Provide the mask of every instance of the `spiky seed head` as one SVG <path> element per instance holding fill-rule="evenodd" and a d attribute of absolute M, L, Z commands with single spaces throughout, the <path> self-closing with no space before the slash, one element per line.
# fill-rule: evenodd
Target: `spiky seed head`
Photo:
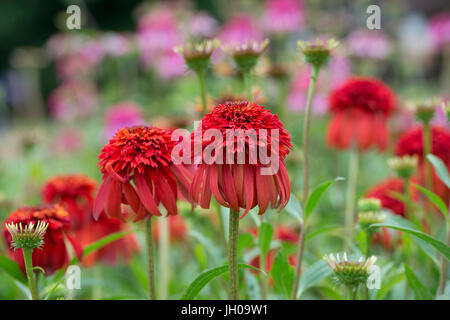
<path fill-rule="evenodd" d="M 399 177 L 404 178 L 406 179 L 411 177 L 416 171 L 418 164 L 418 159 L 417 155 L 405 155 L 403 156 L 393 157 L 387 160 L 388 165 Z"/>
<path fill-rule="evenodd" d="M 247 72 L 251 70 L 257 63 L 260 57 L 270 43 L 269 39 L 265 39 L 265 40 L 261 42 L 255 41 L 247 41 L 240 45 L 223 45 L 222 48 L 227 54 L 231 56 L 239 69 L 243 72 Z"/>
<path fill-rule="evenodd" d="M 317 39 L 313 42 L 307 41 L 298 41 L 297 43 L 300 50 L 303 54 L 305 61 L 310 64 L 317 68 L 320 68 L 325 65 L 329 62 L 332 50 L 336 48 L 339 44 L 339 42 L 333 38 L 326 41 L 320 40 L 322 39 Z"/>
<path fill-rule="evenodd" d="M 333 271 L 333 280 L 337 286 L 342 284 L 348 287 L 356 287 L 366 282 L 369 276 L 370 272 L 370 268 L 374 265 L 376 261 L 376 257 L 372 256 L 366 259 L 361 256 L 357 261 L 353 260 L 349 260 L 346 253 L 344 253 L 341 260 L 339 254 L 334 255 L 334 254 L 325 255 L 323 258 L 324 260 L 329 266 Z"/>
<path fill-rule="evenodd" d="M 182 45 L 176 46 L 173 50 L 177 53 L 183 56 L 187 66 L 191 69 L 197 72 L 205 69 L 209 66 L 210 62 L 210 58 L 212 54 L 219 45 L 220 41 L 217 39 L 213 39 L 211 40 L 205 40 L 201 42 L 195 43 L 189 43 Z"/>
<path fill-rule="evenodd" d="M 427 125 L 433 118 L 435 114 L 437 107 L 441 104 L 442 100 L 436 97 L 431 98 L 410 100 L 406 102 L 407 107 L 411 109 L 415 114 L 417 120 Z"/>
<path fill-rule="evenodd" d="M 358 215 L 358 222 L 362 229 L 367 231 L 369 227 L 373 224 L 383 223 L 387 215 L 380 211 L 367 211 L 365 212 L 360 212 Z"/>
<path fill-rule="evenodd" d="M 11 235 L 12 239 L 11 243 L 11 247 L 15 249 L 19 248 L 22 249 L 32 249 L 41 248 L 44 243 L 43 239 L 49 223 L 42 221 L 38 221 L 36 224 L 30 223 L 24 226 L 20 223 L 14 224 L 12 223 L 5 226 Z"/>

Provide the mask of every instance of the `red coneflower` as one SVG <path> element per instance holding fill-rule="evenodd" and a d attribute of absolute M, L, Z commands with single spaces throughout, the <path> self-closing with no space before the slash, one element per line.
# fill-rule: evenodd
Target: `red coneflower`
<path fill-rule="evenodd" d="M 422 127 L 417 127 L 403 134 L 399 139 L 396 145 L 396 154 L 400 156 L 407 155 L 416 155 L 419 160 L 419 178 L 421 183 L 425 185 L 425 162 L 423 156 L 423 131 Z M 431 128 L 431 152 L 442 160 L 450 171 L 450 130 L 445 128 L 435 126 Z M 437 175 L 433 168 L 432 182 L 433 186 L 433 191 L 437 194 L 447 203 L 450 201 L 450 191 Z"/>
<path fill-rule="evenodd" d="M 6 220 L 4 224 L 15 224 L 22 223 L 24 226 L 41 221 L 48 223 L 48 227 L 43 239 L 44 243 L 41 249 L 33 250 L 32 258 L 33 266 L 38 266 L 44 268 L 46 277 L 64 266 L 69 266 L 69 253 L 65 241 L 65 235 L 70 242 L 77 256 L 81 257 L 81 248 L 78 244 L 72 237 L 68 236 L 65 232 L 70 229 L 70 220 L 68 212 L 58 205 L 44 205 L 46 206 L 26 207 L 22 207 L 13 212 Z M 11 258 L 18 263 L 25 275 L 25 265 L 22 250 L 14 250 L 10 248 L 9 251 Z M 5 226 L 4 231 L 4 238 L 9 247 L 11 240 L 11 236 Z"/>
<path fill-rule="evenodd" d="M 78 230 L 84 226 L 92 220 L 92 208 L 94 200 L 94 194 L 97 187 L 97 182 L 81 174 L 74 174 L 72 175 L 56 176 L 48 180 L 44 185 L 42 189 L 42 197 L 44 202 L 48 204 L 57 203 L 63 206 L 68 212 L 70 216 L 72 230 Z"/>
<path fill-rule="evenodd" d="M 128 204 L 135 214 L 133 219 L 137 221 L 146 218 L 145 231 L 147 266 L 150 299 L 156 299 L 154 280 L 153 241 L 152 237 L 151 216 L 156 215 L 161 216 L 160 203 L 166 210 L 168 215 L 174 215 L 178 214 L 177 203 L 177 198 L 187 199 L 190 179 L 190 173 L 182 164 L 176 165 L 172 162 L 172 152 L 178 141 L 172 141 L 171 131 L 161 129 L 153 127 L 137 126 L 119 130 L 116 134 L 102 150 L 99 156 L 100 160 L 99 165 L 103 174 L 103 181 L 94 203 L 93 216 L 97 220 L 103 211 L 110 217 L 125 220 L 126 215 L 121 208 L 121 204 Z"/>
<path fill-rule="evenodd" d="M 239 222 L 239 210 L 244 209 L 243 217 L 258 204 L 260 214 L 264 213 L 268 207 L 282 209 L 287 204 L 290 194 L 290 183 L 286 167 L 283 161 L 292 147 L 289 134 L 284 128 L 277 115 L 272 114 L 262 106 L 246 101 L 235 101 L 218 105 L 202 119 L 201 124 L 193 133 L 194 155 L 194 162 L 200 157 L 200 164 L 194 176 L 190 190 L 190 199 L 204 208 L 209 209 L 212 194 L 220 205 L 230 208 L 229 225 L 228 255 L 230 295 L 230 299 L 238 299 L 237 245 Z M 213 133 L 214 139 L 208 138 L 208 133 Z M 195 149 L 200 143 L 200 150 Z"/>
<path fill-rule="evenodd" d="M 97 182 L 82 174 L 74 174 L 72 175 L 63 175 L 54 177 L 47 181 L 42 190 L 42 194 L 44 202 L 49 203 L 56 203 L 61 205 L 66 209 L 70 216 L 71 226 L 69 234 L 73 235 L 78 241 L 81 246 L 84 247 L 110 234 L 127 230 L 126 224 L 116 219 L 110 219 L 103 213 L 96 222 L 92 215 L 94 197 L 97 186 Z M 113 242 L 82 259 L 83 265 L 87 266 L 91 266 L 98 261 L 102 261 L 109 264 L 113 264 L 117 262 L 122 255 L 126 262 L 138 248 L 137 243 L 133 235 L 128 235 Z"/>
<path fill-rule="evenodd" d="M 187 199 L 189 182 L 189 172 L 181 165 L 173 165 L 171 157 L 172 151 L 177 142 L 171 140 L 171 132 L 166 130 L 153 127 L 139 126 L 130 128 L 124 128 L 118 131 L 114 137 L 103 148 L 99 156 L 100 160 L 99 165 L 103 174 L 103 181 L 94 204 L 94 216 L 96 220 L 103 211 L 110 217 L 124 220 L 121 208 L 121 203 L 130 205 L 135 214 L 134 221 L 140 220 L 150 215 L 162 215 L 158 206 L 162 204 L 167 211 L 167 215 L 176 215 L 178 211 L 176 202 L 183 192 Z M 134 185 L 130 182 L 134 180 Z"/>
<path fill-rule="evenodd" d="M 394 195 L 395 193 L 404 194 L 404 180 L 397 178 L 389 178 L 382 181 L 376 185 L 366 192 L 365 197 L 368 198 L 378 198 L 381 202 L 381 207 L 390 210 L 395 214 L 405 217 L 405 204 L 401 201 L 395 198 Z M 416 188 L 410 188 L 412 201 L 418 200 L 418 194 Z"/>
<path fill-rule="evenodd" d="M 333 147 L 343 150 L 353 146 L 363 151 L 375 146 L 380 150 L 384 150 L 387 146 L 389 134 L 386 122 L 391 113 L 395 108 L 396 101 L 394 92 L 386 85 L 382 82 L 374 78 L 358 77 L 353 77 L 332 92 L 330 96 L 330 105 L 329 109 L 333 116 L 328 128 L 327 137 L 328 144 Z"/>
<path fill-rule="evenodd" d="M 282 209 L 287 204 L 290 194 L 290 183 L 287 171 L 283 160 L 289 152 L 292 147 L 289 134 L 284 128 L 278 117 L 263 107 L 247 101 L 235 101 L 218 105 L 202 119 L 200 132 L 198 128 L 193 134 L 195 140 L 198 133 L 204 133 L 210 129 L 217 129 L 222 133 L 223 141 L 214 141 L 216 148 L 212 157 L 212 164 L 204 163 L 200 164 L 194 176 L 190 191 L 191 199 L 205 209 L 209 209 L 212 195 L 223 206 L 238 211 L 245 208 L 242 217 L 258 204 L 259 214 L 263 214 L 269 207 Z M 251 159 L 250 151 L 257 151 L 265 143 L 267 143 L 268 158 L 277 151 L 276 157 L 279 162 L 279 171 L 272 175 L 261 175 L 261 168 L 269 167 L 261 163 L 261 159 Z M 237 132 L 241 130 L 254 130 L 255 138 L 236 136 L 231 140 L 226 140 L 228 129 Z M 202 155 L 211 142 L 204 134 L 200 138 L 202 145 L 201 149 Z M 232 151 L 233 164 L 226 164 L 226 152 L 229 145 Z M 278 141 L 273 140 L 271 129 L 278 130 L 279 135 Z M 245 155 L 244 163 L 238 164 L 238 159 L 244 149 Z M 267 130 L 267 138 L 260 136 L 261 129 Z M 279 145 L 279 150 L 272 150 L 272 146 L 276 141 Z"/>

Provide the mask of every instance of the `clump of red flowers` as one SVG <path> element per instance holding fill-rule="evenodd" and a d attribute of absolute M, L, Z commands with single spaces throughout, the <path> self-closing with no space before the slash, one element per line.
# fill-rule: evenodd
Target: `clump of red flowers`
<path fill-rule="evenodd" d="M 343 84 L 332 91 L 329 100 L 330 105 L 329 109 L 332 114 L 332 119 L 328 127 L 327 140 L 329 145 L 342 150 L 350 148 L 353 146 L 363 151 L 373 147 L 377 148 L 382 151 L 387 147 L 389 136 L 389 132 L 387 126 L 387 121 L 396 106 L 396 101 L 394 92 L 384 83 L 374 78 L 362 77 L 352 77 Z"/>
<path fill-rule="evenodd" d="M 400 216 L 405 217 L 405 206 L 403 202 L 395 198 L 395 193 L 401 194 L 405 194 L 404 185 L 404 181 L 399 178 L 389 178 L 382 181 L 376 185 L 366 192 L 365 197 L 368 198 L 375 198 L 380 200 L 383 208 L 391 210 L 395 214 Z M 416 189 L 411 187 L 411 196 L 413 200 L 418 200 L 418 194 Z"/>
<path fill-rule="evenodd" d="M 263 214 L 269 206 L 281 209 L 287 204 L 290 194 L 290 183 L 286 167 L 283 161 L 292 147 L 289 134 L 284 128 L 278 117 L 262 106 L 246 101 L 236 101 L 220 104 L 202 118 L 201 126 L 193 132 L 194 144 L 198 138 L 201 143 L 202 157 L 205 153 L 205 149 L 214 141 L 215 148 L 209 163 L 205 161 L 199 165 L 193 179 L 190 191 L 190 196 L 192 200 L 203 208 L 209 208 L 212 195 L 223 206 L 237 211 L 241 208 L 245 209 L 243 216 L 258 204 L 259 214 Z M 264 164 L 260 156 L 253 157 L 252 155 L 257 154 L 262 145 L 267 145 L 267 152 L 269 159 L 272 154 L 276 156 L 279 164 L 279 170 L 273 174 L 261 175 L 261 169 L 270 167 Z M 211 128 L 221 131 L 223 140 L 215 141 L 206 137 L 204 133 Z M 227 133 L 231 129 L 237 134 L 233 139 L 227 139 Z M 246 130 L 253 130 L 253 137 L 245 136 Z M 232 152 L 227 154 L 226 146 L 231 146 Z M 278 138 L 273 133 L 273 129 L 278 130 Z M 267 136 L 262 135 L 262 129 L 266 130 Z M 233 159 L 232 163 L 227 163 L 227 159 Z M 279 148 L 273 148 L 276 142 Z M 244 160 L 239 163 L 239 156 Z"/>
<path fill-rule="evenodd" d="M 425 178 L 425 173 L 423 151 L 423 130 L 420 126 L 412 129 L 401 136 L 397 142 L 395 151 L 397 155 L 401 156 L 408 155 L 416 155 L 419 160 L 419 180 L 423 185 Z M 431 128 L 431 138 L 432 142 L 431 147 L 431 152 L 442 160 L 450 171 L 450 131 L 446 128 L 435 126 Z M 437 194 L 447 203 L 450 201 L 450 191 L 437 175 L 433 167 L 433 191 Z"/>
<path fill-rule="evenodd" d="M 50 275 L 64 266 L 69 266 L 69 252 L 65 241 L 65 237 L 69 240 L 77 256 L 81 257 L 81 248 L 75 240 L 65 232 L 70 229 L 70 222 L 69 213 L 62 207 L 58 205 L 43 205 L 45 206 L 27 207 L 22 207 L 13 212 L 6 220 L 4 224 L 16 224 L 20 223 L 25 226 L 31 223 L 35 224 L 39 221 L 43 221 L 49 224 L 44 237 L 44 244 L 41 249 L 33 250 L 32 258 L 33 266 L 37 266 L 42 267 L 45 271 L 45 275 Z M 25 265 L 22 250 L 15 250 L 9 248 L 10 257 L 19 265 L 25 275 Z M 3 235 L 8 247 L 11 241 L 11 235 L 4 226 Z"/>
<path fill-rule="evenodd" d="M 59 204 L 65 208 L 69 214 L 71 222 L 71 226 L 69 233 L 77 239 L 80 245 L 84 247 L 110 234 L 128 230 L 126 224 L 116 219 L 111 219 L 102 213 L 97 221 L 94 220 L 92 214 L 97 182 L 84 175 L 78 174 L 64 175 L 54 177 L 46 182 L 42 190 L 42 196 L 45 203 L 55 203 Z M 127 235 L 84 257 L 82 261 L 85 266 L 90 266 L 99 260 L 109 264 L 115 264 L 121 256 L 126 262 L 130 259 L 133 253 L 138 247 L 137 243 L 133 235 Z"/>
<path fill-rule="evenodd" d="M 123 221 L 125 217 L 121 208 L 121 204 L 128 204 L 135 214 L 134 221 L 140 220 L 150 215 L 162 215 L 158 207 L 160 203 L 166 208 L 168 215 L 174 215 L 178 213 L 176 202 L 182 193 L 187 199 L 190 173 L 182 165 L 174 165 L 171 158 L 172 151 L 177 142 L 171 140 L 171 131 L 161 129 L 153 127 L 139 126 L 130 128 L 124 128 L 118 131 L 114 137 L 103 148 L 99 156 L 100 160 L 99 165 L 103 174 L 103 181 L 94 204 L 94 218 L 97 219 L 103 211 L 109 216 Z M 130 183 L 134 180 L 134 185 Z"/>
<path fill-rule="evenodd" d="M 97 182 L 81 174 L 75 174 L 73 175 L 55 176 L 45 183 L 42 189 L 42 198 L 45 203 L 59 203 L 69 212 L 72 225 L 71 228 L 75 230 L 81 228 L 92 220 L 92 209 L 94 198 L 94 194 L 97 187 Z"/>

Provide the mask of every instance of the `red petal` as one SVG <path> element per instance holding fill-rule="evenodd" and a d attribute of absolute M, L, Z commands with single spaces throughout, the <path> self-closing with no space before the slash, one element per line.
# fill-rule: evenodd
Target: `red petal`
<path fill-rule="evenodd" d="M 105 179 L 100 187 L 94 202 L 93 209 L 93 216 L 96 221 L 99 217 L 102 212 L 103 212 L 105 204 L 109 190 L 111 180 L 112 179 L 108 176 L 107 175 Z"/>
<path fill-rule="evenodd" d="M 158 206 L 156 205 L 154 197 L 149 187 L 147 180 L 144 175 L 137 172 L 135 174 L 136 190 L 139 197 L 141 201 L 144 206 L 151 214 L 160 216 L 162 215 L 158 208 Z"/>
<path fill-rule="evenodd" d="M 117 181 L 112 180 L 110 186 L 108 196 L 106 203 L 105 210 L 106 212 L 110 217 L 118 219 L 123 220 L 123 218 L 121 212 L 121 205 L 120 207 L 122 194 L 121 193 L 121 183 Z"/>

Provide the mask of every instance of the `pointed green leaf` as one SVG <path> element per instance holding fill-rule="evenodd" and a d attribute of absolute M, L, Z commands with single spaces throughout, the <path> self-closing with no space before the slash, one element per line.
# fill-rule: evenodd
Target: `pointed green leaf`
<path fill-rule="evenodd" d="M 22 283 L 26 284 L 27 280 L 23 273 L 22 273 L 20 268 L 18 264 L 14 261 L 10 259 L 5 256 L 0 255 L 0 268 L 16 280 Z"/>
<path fill-rule="evenodd" d="M 448 210 L 446 205 L 442 199 L 436 194 L 429 190 L 424 188 L 418 184 L 414 184 L 414 186 L 427 196 L 427 197 L 440 211 L 443 215 L 446 221 L 447 225 L 450 225 L 450 223 L 448 215 Z"/>
<path fill-rule="evenodd" d="M 436 173 L 448 188 L 450 188 L 450 176 L 448 171 L 445 165 L 441 159 L 436 156 L 432 154 L 428 154 L 427 157 L 428 159 L 432 164 L 436 172 Z"/>
<path fill-rule="evenodd" d="M 332 180 L 325 182 L 321 184 L 313 190 L 313 191 L 308 198 L 308 199 L 305 206 L 305 220 L 307 220 L 309 216 L 313 211 L 317 205 L 323 194 L 335 181 L 339 181 L 344 179 L 340 177 L 339 177 L 334 180 Z"/>
<path fill-rule="evenodd" d="M 264 256 L 268 253 L 274 232 L 273 228 L 269 223 L 265 222 L 263 222 L 260 227 L 258 231 L 258 244 L 261 251 L 261 254 Z"/>
<path fill-rule="evenodd" d="M 289 263 L 288 258 L 285 253 L 283 249 L 280 249 L 277 254 L 274 260 L 273 266 L 271 272 L 276 287 L 279 288 L 285 295 L 288 299 L 292 291 L 292 287 L 294 279 L 294 271 L 293 267 Z"/>
<path fill-rule="evenodd" d="M 420 300 L 429 300 L 433 299 L 431 294 L 428 290 L 420 281 L 411 269 L 405 264 L 404 266 L 405 274 L 409 286 L 410 286 L 414 293 L 415 299 Z"/>
<path fill-rule="evenodd" d="M 217 267 L 207 270 L 203 272 L 193 280 L 181 298 L 181 300 L 190 300 L 194 299 L 207 284 L 214 279 L 219 276 L 228 272 L 228 264 L 223 266 Z M 265 272 L 259 269 L 252 266 L 246 264 L 240 263 L 237 268 L 241 269 L 245 268 L 250 269 L 257 270 L 266 274 Z"/>

